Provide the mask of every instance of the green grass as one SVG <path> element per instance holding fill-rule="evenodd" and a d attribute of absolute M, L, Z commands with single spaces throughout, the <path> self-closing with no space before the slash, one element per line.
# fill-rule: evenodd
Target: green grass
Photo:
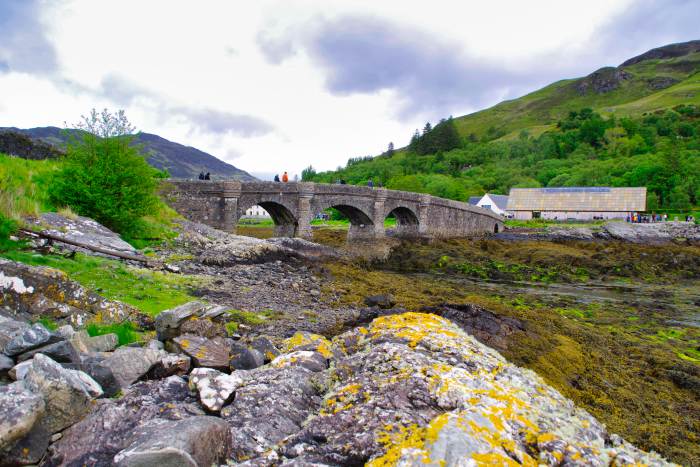
<path fill-rule="evenodd" d="M 226 328 L 229 333 L 230 334 L 237 331 L 240 324 L 243 324 L 252 326 L 259 325 L 278 318 L 283 314 L 277 311 L 268 309 L 257 312 L 233 309 L 228 311 L 230 321 L 226 324 Z"/>
<path fill-rule="evenodd" d="M 46 160 L 36 161 L 13 157 L 0 153 L 0 213 L 8 218 L 19 220 L 24 215 L 36 215 L 42 212 L 56 210 L 50 201 L 47 191 L 52 174 L 60 167 L 60 162 L 56 160 Z"/>
<path fill-rule="evenodd" d="M 107 334 L 116 334 L 118 338 L 118 346 L 127 345 L 141 340 L 141 334 L 137 331 L 137 327 L 132 323 L 128 321 L 124 321 L 126 322 L 103 325 L 95 323 L 91 323 L 86 326 L 86 331 L 91 336 L 97 336 Z"/>
<path fill-rule="evenodd" d="M 58 255 L 42 255 L 20 250 L 10 250 L 0 254 L 0 256 L 34 266 L 49 266 L 66 272 L 70 278 L 91 290 L 106 298 L 120 301 L 134 306 L 143 312 L 152 316 L 162 311 L 195 299 L 191 294 L 191 289 L 199 284 L 201 279 L 192 276 L 172 274 L 126 266 L 119 261 L 77 254 L 72 260 Z"/>

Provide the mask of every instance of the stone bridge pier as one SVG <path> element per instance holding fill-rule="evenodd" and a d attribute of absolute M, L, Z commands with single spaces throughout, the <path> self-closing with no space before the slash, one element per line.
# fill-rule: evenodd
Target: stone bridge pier
<path fill-rule="evenodd" d="M 169 205 L 186 218 L 234 233 L 239 219 L 252 206 L 259 205 L 269 213 L 275 223 L 275 236 L 312 238 L 311 222 L 318 214 L 331 207 L 336 209 L 349 218 L 348 241 L 377 239 L 385 235 L 384 220 L 391 215 L 396 218 L 396 227 L 392 233 L 399 237 L 417 237 L 440 238 L 460 237 L 474 234 L 500 232 L 503 228 L 503 219 L 489 210 L 463 203 L 422 194 L 349 185 L 303 183 L 167 180 L 161 185 L 161 194 Z"/>

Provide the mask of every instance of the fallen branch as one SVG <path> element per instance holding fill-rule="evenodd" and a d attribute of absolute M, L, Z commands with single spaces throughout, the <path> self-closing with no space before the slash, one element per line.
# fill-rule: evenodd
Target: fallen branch
<path fill-rule="evenodd" d="M 106 255 L 118 257 L 123 259 L 141 262 L 148 263 L 148 259 L 145 257 L 122 252 L 115 251 L 87 244 L 60 236 L 45 232 L 40 232 L 23 229 L 19 229 L 20 232 L 31 237 L 39 237 L 75 246 Z"/>

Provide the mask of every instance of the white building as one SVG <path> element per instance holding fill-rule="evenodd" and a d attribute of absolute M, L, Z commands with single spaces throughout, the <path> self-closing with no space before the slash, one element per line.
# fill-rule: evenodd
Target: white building
<path fill-rule="evenodd" d="M 256 205 L 246 210 L 245 215 L 241 217 L 248 218 L 270 218 L 269 213 L 259 205 Z"/>
<path fill-rule="evenodd" d="M 480 197 L 469 197 L 469 204 L 491 210 L 493 212 L 506 217 L 506 210 L 508 202 L 508 196 L 504 195 L 488 194 L 488 193 Z"/>

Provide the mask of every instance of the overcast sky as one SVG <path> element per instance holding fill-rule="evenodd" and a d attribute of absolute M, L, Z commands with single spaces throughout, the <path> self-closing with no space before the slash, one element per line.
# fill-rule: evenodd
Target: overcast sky
<path fill-rule="evenodd" d="M 276 1 L 78 0 L 72 1 L 0 0 L 0 126 L 35 127 L 75 122 L 92 108 L 124 109 L 137 129 L 204 150 L 261 178 L 285 170 L 297 173 L 310 164 L 320 170 L 333 169 L 351 157 L 378 154 L 392 141 L 397 147 L 405 145 L 415 129 L 449 115 L 460 116 L 523 94 L 560 79 L 584 75 L 605 65 L 615 65 L 652 47 L 700 38 L 700 0 L 602 0 L 572 1 L 564 0 L 412 1 L 360 0 Z"/>

